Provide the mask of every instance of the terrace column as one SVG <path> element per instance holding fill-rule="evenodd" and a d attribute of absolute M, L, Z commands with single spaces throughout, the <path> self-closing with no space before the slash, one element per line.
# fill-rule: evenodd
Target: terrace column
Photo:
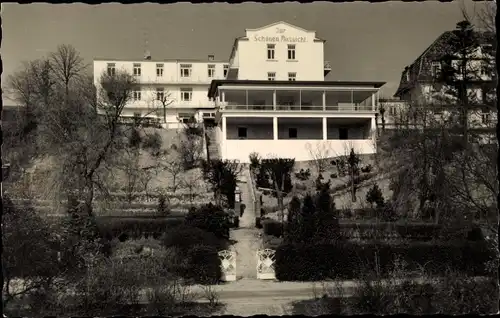
<path fill-rule="evenodd" d="M 376 127 L 377 129 L 376 122 L 376 118 L 374 115 L 371 119 L 370 136 L 370 138 L 375 140 L 376 136 Z"/>
<path fill-rule="evenodd" d="M 225 91 L 223 91 L 222 94 L 222 102 L 225 102 L 226 101 L 225 96 Z"/>
<path fill-rule="evenodd" d="M 273 110 L 276 110 L 276 90 L 274 90 L 273 93 Z"/>
<path fill-rule="evenodd" d="M 376 111 L 376 93 L 372 94 L 372 110 L 375 111 Z"/>
<path fill-rule="evenodd" d="M 278 119 L 277 117 L 273 117 L 273 140 L 278 140 Z"/>
<path fill-rule="evenodd" d="M 323 134 L 323 140 L 327 140 L 327 118 L 325 117 L 322 118 Z"/>
<path fill-rule="evenodd" d="M 222 119 L 222 145 L 224 146 L 227 136 L 227 127 L 226 118 L 223 114 Z"/>
<path fill-rule="evenodd" d="M 323 91 L 322 96 L 322 101 L 323 111 L 327 110 L 326 109 L 326 91 Z"/>

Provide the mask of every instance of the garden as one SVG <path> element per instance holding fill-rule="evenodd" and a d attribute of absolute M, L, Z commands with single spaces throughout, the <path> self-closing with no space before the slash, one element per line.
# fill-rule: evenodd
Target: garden
<path fill-rule="evenodd" d="M 148 315 L 196 314 L 197 310 L 213 311 L 219 308 L 217 297 L 209 285 L 220 283 L 221 270 L 218 252 L 229 247 L 229 230 L 232 225 L 230 216 L 220 207 L 210 204 L 191 209 L 185 217 L 175 222 L 155 219 L 139 222 L 135 219 L 128 222 L 103 222 L 97 219 L 96 224 L 75 211 L 79 207 L 68 207 L 70 217 L 58 222 L 43 218 L 29 205 L 15 206 L 8 198 L 4 198 L 5 210 L 3 219 L 4 267 L 4 307 L 10 315 L 23 315 L 34 311 L 48 315 L 117 314 Z M 196 294 L 190 286 L 195 284 L 202 285 L 203 294 Z M 209 300 L 204 305 L 196 302 L 203 298 Z M 98 249 L 101 253 L 91 254 L 84 252 Z M 76 228 L 81 229 L 79 233 L 74 233 Z"/>
<path fill-rule="evenodd" d="M 364 200 L 365 208 L 356 210 L 346 209 L 337 209 L 333 192 L 331 181 L 316 179 L 315 188 L 301 195 L 294 192 L 291 183 L 294 164 L 294 159 L 273 159 L 253 160 L 253 175 L 256 179 L 256 184 L 267 182 L 268 186 L 262 188 L 277 189 L 273 194 L 278 202 L 283 202 L 285 192 L 293 194 L 288 204 L 282 203 L 283 215 L 278 214 L 271 218 L 264 210 L 256 225 L 263 230 L 262 238 L 265 247 L 276 250 L 275 270 L 277 279 L 284 281 L 316 281 L 328 279 L 357 279 L 367 272 L 375 272 L 382 278 L 389 278 L 398 259 L 405 264 L 406 277 L 421 277 L 420 270 L 425 270 L 427 276 L 440 277 L 451 271 L 467 276 L 495 277 L 498 260 L 494 241 L 486 238 L 480 225 L 462 211 L 456 210 L 441 214 L 448 216 L 435 223 L 436 211 L 430 210 L 422 211 L 419 218 L 409 219 L 407 215 L 401 214 L 393 203 L 394 198 L 385 198 L 377 183 L 372 182 L 365 194 Z M 352 150 L 347 162 L 349 171 L 355 171 L 360 161 Z M 397 178 L 392 181 L 392 186 L 396 187 Z M 267 174 L 263 180 L 261 171 Z"/>

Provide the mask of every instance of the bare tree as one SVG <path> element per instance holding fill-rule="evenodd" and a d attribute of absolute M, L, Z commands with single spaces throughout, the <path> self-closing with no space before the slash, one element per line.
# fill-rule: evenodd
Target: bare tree
<path fill-rule="evenodd" d="M 306 146 L 307 151 L 308 150 L 310 156 L 312 165 L 316 168 L 318 174 L 325 172 L 330 163 L 330 158 L 333 157 L 332 150 L 330 144 L 325 142 L 317 142 L 314 148 L 309 142 Z"/>
<path fill-rule="evenodd" d="M 182 180 L 180 178 L 181 175 L 184 170 L 184 168 L 181 161 L 176 158 L 171 157 L 163 162 L 161 165 L 163 169 L 169 173 L 171 177 L 171 180 L 169 189 L 174 193 L 175 193 L 182 184 Z"/>
<path fill-rule="evenodd" d="M 148 175 L 147 171 L 142 169 L 140 166 L 139 160 L 140 154 L 138 149 L 126 150 L 122 159 L 122 163 L 119 168 L 124 174 L 125 180 L 123 188 L 127 196 L 127 200 L 130 205 L 135 198 L 134 194 L 143 190 L 144 183 L 140 181 L 147 180 L 146 176 Z"/>
<path fill-rule="evenodd" d="M 181 185 L 184 187 L 188 190 L 188 194 L 190 205 L 193 206 L 194 201 L 198 195 L 197 189 L 200 187 L 200 179 L 195 176 L 191 174 L 187 174 L 182 180 Z"/>
<path fill-rule="evenodd" d="M 88 67 L 84 63 L 78 51 L 71 45 L 65 44 L 58 46 L 56 52 L 50 53 L 50 62 L 52 70 L 59 83 L 63 85 L 65 93 L 65 97 L 68 98 L 71 84 L 82 77 L 82 72 Z"/>

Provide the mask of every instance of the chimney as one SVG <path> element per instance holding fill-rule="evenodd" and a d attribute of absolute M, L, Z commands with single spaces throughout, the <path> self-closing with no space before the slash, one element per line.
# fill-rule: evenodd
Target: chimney
<path fill-rule="evenodd" d="M 214 61 L 214 55 L 208 55 L 208 61 Z"/>
<path fill-rule="evenodd" d="M 151 53 L 148 51 L 146 51 L 144 55 L 144 59 L 147 60 L 151 60 Z"/>

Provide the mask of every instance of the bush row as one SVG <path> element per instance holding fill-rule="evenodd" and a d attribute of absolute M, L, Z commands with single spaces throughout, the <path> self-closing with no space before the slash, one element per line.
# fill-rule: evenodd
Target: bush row
<path fill-rule="evenodd" d="M 295 244 L 283 244 L 276 250 L 276 262 L 275 266 L 276 276 L 279 280 L 292 281 L 307 281 L 320 280 L 328 278 L 355 279 L 363 273 L 374 270 L 377 263 L 383 276 L 389 276 L 394 268 L 395 261 L 398 257 L 407 263 L 409 271 L 419 270 L 423 265 L 428 273 L 432 275 L 443 275 L 449 268 L 475 276 L 487 275 L 488 271 L 485 264 L 495 258 L 495 253 L 489 249 L 483 242 L 467 242 L 459 245 L 455 244 L 437 244 L 417 243 L 393 245 L 381 243 L 374 243 L 360 244 L 349 242 L 343 242 L 338 244 L 321 244 L 317 245 Z"/>
<path fill-rule="evenodd" d="M 96 221 L 99 228 L 102 234 L 106 239 L 110 240 L 114 238 L 118 238 L 122 240 L 130 238 L 136 238 L 145 237 L 150 235 L 156 237 L 161 236 L 166 230 L 181 224 L 184 222 L 184 218 L 175 218 L 171 217 L 167 218 L 152 218 L 146 217 L 142 218 L 138 217 L 121 218 L 117 217 L 98 217 Z"/>
<path fill-rule="evenodd" d="M 398 238 L 407 240 L 426 241 L 439 239 L 443 240 L 464 239 L 471 241 L 482 241 L 484 238 L 480 229 L 476 227 L 467 230 L 457 229 L 451 233 L 445 233 L 441 225 L 429 223 L 418 223 L 402 224 L 387 222 L 379 223 L 340 223 L 339 226 L 340 237 L 344 239 L 357 238 L 367 240 L 371 239 Z M 272 235 L 276 237 L 281 237 L 286 229 L 286 224 L 282 227 L 281 222 L 271 219 L 263 219 L 261 222 L 265 235 Z M 449 228 L 446 232 L 450 232 Z"/>

